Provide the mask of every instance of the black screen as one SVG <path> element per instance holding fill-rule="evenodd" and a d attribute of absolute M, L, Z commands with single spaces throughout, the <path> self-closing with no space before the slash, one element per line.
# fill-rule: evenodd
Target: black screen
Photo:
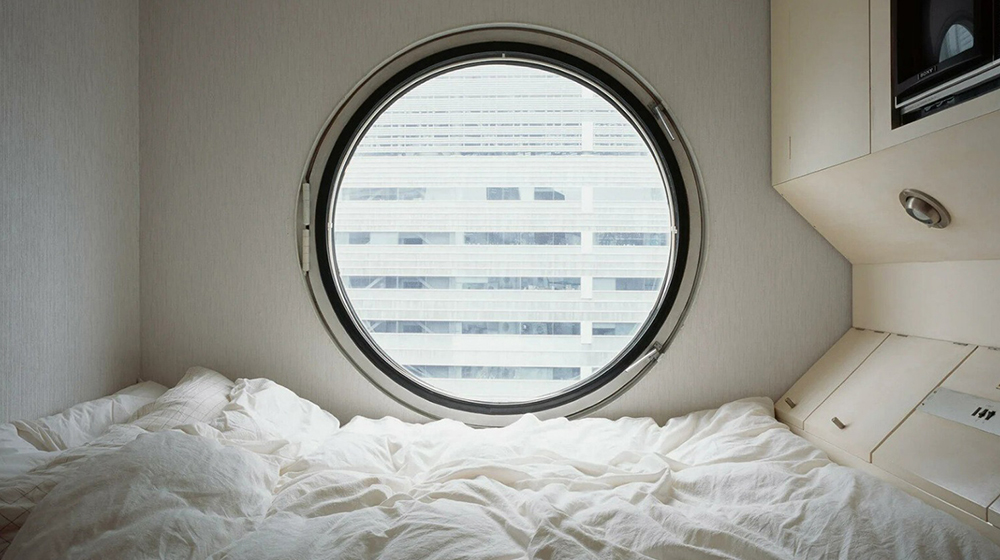
<path fill-rule="evenodd" d="M 929 78 L 974 56 L 983 47 L 977 43 L 982 42 L 982 1 L 972 0 L 897 0 L 895 4 L 896 38 L 896 61 L 897 83 L 902 84 L 914 78 Z"/>

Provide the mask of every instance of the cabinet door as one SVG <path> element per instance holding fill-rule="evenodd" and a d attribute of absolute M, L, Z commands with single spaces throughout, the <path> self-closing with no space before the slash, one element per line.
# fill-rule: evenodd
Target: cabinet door
<path fill-rule="evenodd" d="M 987 518 L 987 508 L 1000 494 L 1000 437 L 969 427 L 924 413 L 918 409 L 872 454 L 874 464 L 923 490 L 984 520 Z"/>
<path fill-rule="evenodd" d="M 982 519 L 987 520 L 987 510 L 1000 494 L 1000 436 L 979 429 L 923 412 L 929 408 L 919 407 L 873 454 L 873 463 L 924 490 Z M 980 347 L 944 381 L 941 388 L 1000 402 L 1000 352 Z M 960 411 L 963 416 L 969 412 Z"/>
<path fill-rule="evenodd" d="M 806 419 L 805 430 L 866 461 L 871 461 L 871 454 L 880 444 L 931 391 L 967 357 L 975 347 L 942 341 L 897 335 L 892 335 L 821 405 Z"/>
<path fill-rule="evenodd" d="M 771 4 L 772 56 L 772 184 L 778 184 L 870 153 L 870 129 L 869 0 L 773 0 Z"/>
<path fill-rule="evenodd" d="M 811 367 L 775 405 L 775 411 L 779 419 L 792 426 L 802 429 L 807 417 L 850 376 L 875 349 L 887 338 L 888 334 L 852 328 Z"/>

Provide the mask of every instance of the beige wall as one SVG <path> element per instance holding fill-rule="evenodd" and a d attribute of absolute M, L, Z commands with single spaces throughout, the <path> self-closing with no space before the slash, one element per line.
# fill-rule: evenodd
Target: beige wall
<path fill-rule="evenodd" d="M 0 421 L 38 416 L 115 391 L 135 379 L 140 367 L 139 306 L 138 7 L 134 0 L 66 1 L 0 0 Z"/>
<path fill-rule="evenodd" d="M 779 396 L 850 326 L 851 266 L 771 189 L 769 173 L 769 17 L 767 1 L 698 0 L 604 1 L 497 0 L 193 2 L 145 1 L 140 8 L 142 363 L 145 376 L 168 384 L 177 380 L 188 365 L 203 364 L 235 377 L 270 377 L 345 418 L 354 415 L 416 417 L 383 395 L 350 366 L 323 329 L 297 267 L 293 222 L 298 178 L 314 138 L 336 104 L 362 76 L 394 52 L 433 33 L 477 22 L 526 22 L 561 29 L 596 42 L 623 58 L 663 94 L 690 140 L 705 180 L 708 239 L 702 285 L 687 322 L 663 360 L 635 387 L 600 414 L 665 417 L 751 395 Z"/>

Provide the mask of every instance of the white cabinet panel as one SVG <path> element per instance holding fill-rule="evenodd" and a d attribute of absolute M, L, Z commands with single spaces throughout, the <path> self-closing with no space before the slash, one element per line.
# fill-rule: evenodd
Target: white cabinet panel
<path fill-rule="evenodd" d="M 988 506 L 1000 495 L 1000 437 L 977 429 L 924 413 L 917 409 L 873 454 L 873 463 L 887 471 L 894 474 L 927 492 L 985 520 Z"/>
<path fill-rule="evenodd" d="M 953 375 L 946 379 L 941 387 L 991 400 L 1000 402 L 1000 350 L 986 347 L 979 347 L 972 354 Z"/>
<path fill-rule="evenodd" d="M 987 510 L 1000 494 L 1000 436 L 954 421 L 923 412 L 933 407 L 929 405 L 925 408 L 918 408 L 874 453 L 873 460 L 875 464 L 926 491 L 982 519 L 987 519 Z M 944 382 L 937 392 L 954 391 L 993 401 L 1000 401 L 1000 351 L 979 347 Z M 943 415 L 955 418 L 951 413 L 959 413 L 961 422 L 967 420 L 965 410 L 953 410 Z M 984 420 L 973 420 L 981 424 Z"/>
<path fill-rule="evenodd" d="M 772 30 L 772 184 L 778 184 L 870 153 L 870 137 L 869 0 L 774 0 L 771 4 Z"/>
<path fill-rule="evenodd" d="M 813 227 L 853 264 L 892 263 L 1000 259 L 1000 197 L 996 196 L 1000 162 L 997 155 L 1000 144 L 1000 111 L 923 136 L 862 158 L 778 185 L 776 189 Z M 949 210 L 953 221 L 946 229 L 928 228 L 907 216 L 897 196 L 906 187 L 919 189 L 937 198 Z"/>
<path fill-rule="evenodd" d="M 1000 297 L 996 297 L 996 290 L 1000 283 L 1000 260 L 975 260 L 977 261 L 923 262 L 871 265 L 856 265 L 852 266 L 853 308 L 853 322 L 855 326 L 868 329 L 907 333 L 928 338 L 968 342 L 982 346 L 1000 346 Z M 927 310 L 934 310 L 930 319 Z"/>
<path fill-rule="evenodd" d="M 887 338 L 888 334 L 867 330 L 851 329 L 809 369 L 775 405 L 775 412 L 780 420 L 797 428 L 803 428 L 807 417 L 850 376 L 875 349 Z"/>
<path fill-rule="evenodd" d="M 806 419 L 805 430 L 862 459 L 870 462 L 872 452 L 936 386 L 966 358 L 975 347 L 928 339 L 892 335 L 821 405 Z"/>

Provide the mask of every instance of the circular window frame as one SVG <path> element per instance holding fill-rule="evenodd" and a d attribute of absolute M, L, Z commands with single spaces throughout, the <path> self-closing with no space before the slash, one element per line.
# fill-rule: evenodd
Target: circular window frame
<path fill-rule="evenodd" d="M 542 418 L 582 416 L 615 399 L 639 380 L 671 343 L 691 304 L 700 272 L 704 228 L 700 182 L 693 157 L 663 101 L 651 87 L 614 56 L 587 42 L 552 30 L 523 25 L 488 25 L 461 29 L 435 36 L 401 51 L 368 74 L 334 110 L 314 144 L 302 175 L 296 232 L 305 280 L 324 326 L 347 359 L 378 388 L 403 405 L 431 418 L 450 418 L 481 426 L 502 426 L 530 412 Z M 531 400 L 511 403 L 487 403 L 458 398 L 439 391 L 396 367 L 358 326 L 345 292 L 337 278 L 332 243 L 333 217 L 338 180 L 359 139 L 390 101 L 447 66 L 491 58 L 502 60 L 504 56 L 526 59 L 559 72 L 569 72 L 594 84 L 601 94 L 610 93 L 629 121 L 639 126 L 665 177 L 677 228 L 675 252 L 655 310 L 642 333 L 630 342 L 615 360 L 591 378 L 571 386 L 568 390 Z"/>

